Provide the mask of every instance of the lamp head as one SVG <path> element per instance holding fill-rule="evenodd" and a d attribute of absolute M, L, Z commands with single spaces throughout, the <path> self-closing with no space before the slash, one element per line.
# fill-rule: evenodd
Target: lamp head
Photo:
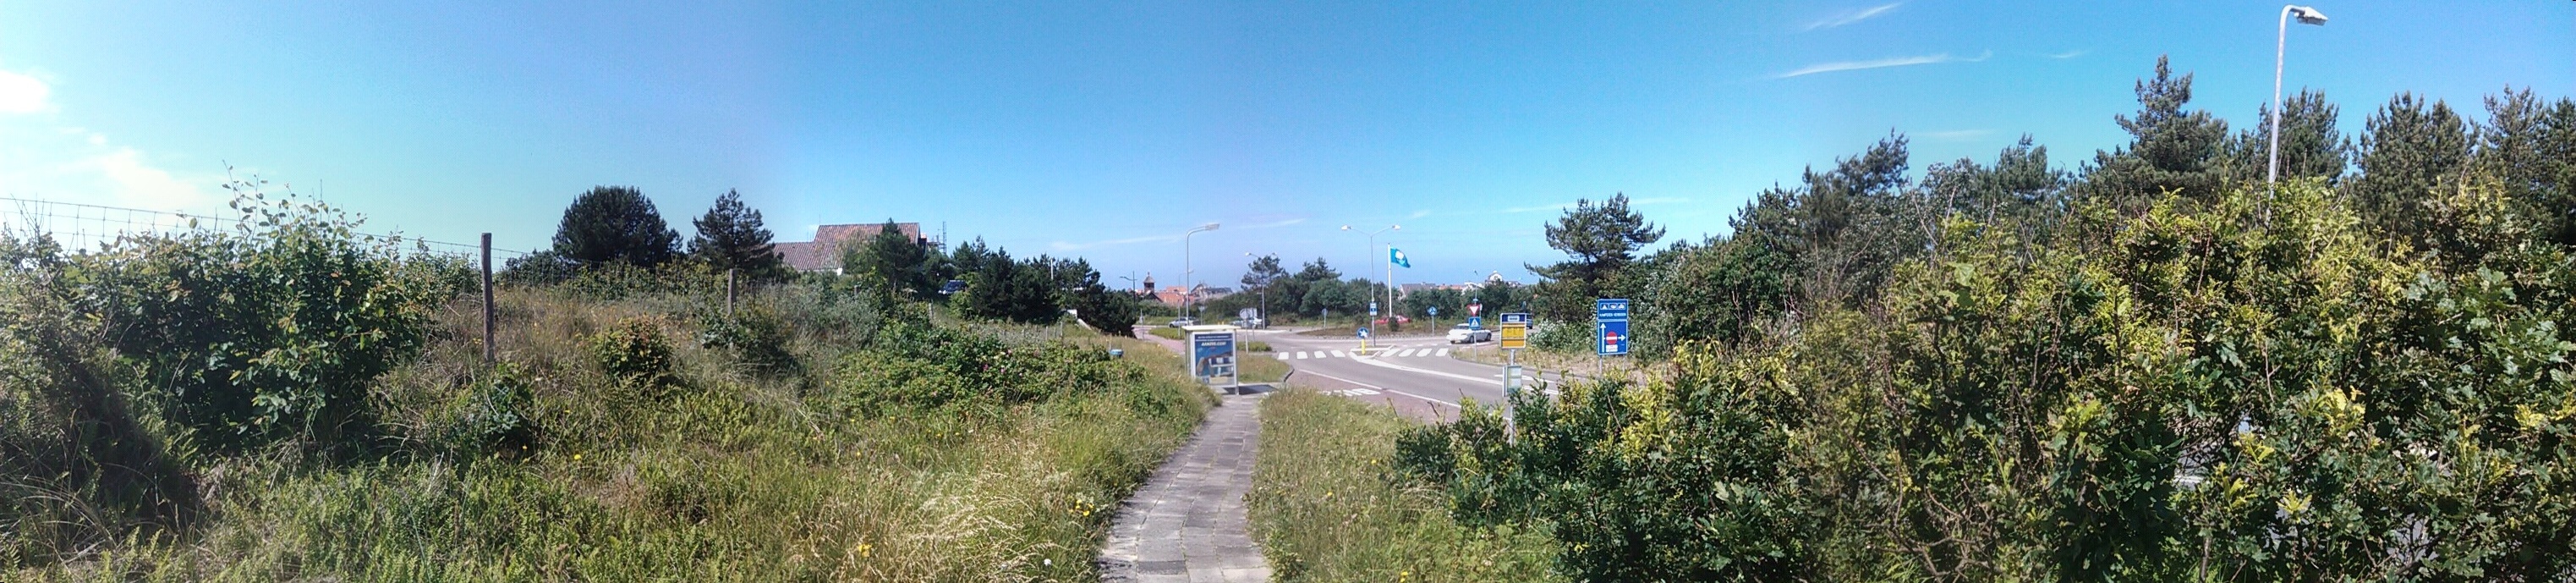
<path fill-rule="evenodd" d="M 1350 225 L 1342 225 L 1339 230 L 1348 231 L 1353 229 Z"/>
<path fill-rule="evenodd" d="M 2323 26 L 2327 21 L 2327 17 L 2312 7 L 2300 6 L 2288 6 L 2291 15 L 2303 24 Z"/>
<path fill-rule="evenodd" d="M 1216 230 L 1220 227 L 1219 223 L 1213 222 L 1204 225 L 1202 229 L 1210 231 Z"/>

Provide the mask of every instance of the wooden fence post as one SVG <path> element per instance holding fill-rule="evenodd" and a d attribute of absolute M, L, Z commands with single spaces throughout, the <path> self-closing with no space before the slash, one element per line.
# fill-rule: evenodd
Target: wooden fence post
<path fill-rule="evenodd" d="M 734 307 L 737 295 L 736 268 L 729 268 L 727 272 L 726 287 L 726 316 L 731 317 L 734 313 Z"/>
<path fill-rule="evenodd" d="M 483 357 L 487 364 L 492 363 L 495 359 L 495 349 L 494 336 L 495 324 L 491 248 L 491 233 L 481 233 L 481 271 L 483 296 L 482 309 L 483 339 Z"/>

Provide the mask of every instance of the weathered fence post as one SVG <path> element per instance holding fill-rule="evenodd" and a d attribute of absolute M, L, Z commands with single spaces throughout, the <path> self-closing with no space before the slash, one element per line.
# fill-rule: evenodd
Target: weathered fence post
<path fill-rule="evenodd" d="M 483 300 L 482 305 L 483 343 L 483 357 L 487 364 L 495 361 L 494 329 L 495 331 L 494 295 L 491 258 L 491 233 L 481 233 L 481 269 Z"/>
<path fill-rule="evenodd" d="M 734 313 L 734 307 L 737 297 L 736 268 L 729 268 L 727 272 L 726 287 L 726 316 L 731 317 Z"/>

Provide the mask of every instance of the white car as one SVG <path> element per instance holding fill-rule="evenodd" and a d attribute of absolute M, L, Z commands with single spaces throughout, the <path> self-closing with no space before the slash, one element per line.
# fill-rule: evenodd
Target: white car
<path fill-rule="evenodd" d="M 1458 324 L 1449 330 L 1446 335 L 1448 342 L 1453 343 L 1477 343 L 1492 341 L 1492 331 L 1480 328 L 1467 324 Z"/>

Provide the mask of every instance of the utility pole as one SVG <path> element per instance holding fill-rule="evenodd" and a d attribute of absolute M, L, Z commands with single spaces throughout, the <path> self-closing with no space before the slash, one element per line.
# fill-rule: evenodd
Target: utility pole
<path fill-rule="evenodd" d="M 2286 36 L 2286 25 L 2294 15 L 2301 24 L 2323 26 L 2328 18 L 2312 7 L 2285 5 L 2280 15 L 2276 45 L 2275 89 L 2272 102 L 2272 111 L 2270 116 L 2269 149 L 2267 168 L 2267 184 L 2276 183 L 2278 175 L 2278 149 L 2280 138 L 2280 120 L 2286 112 L 2281 96 L 2282 75 L 2285 58 Z"/>

